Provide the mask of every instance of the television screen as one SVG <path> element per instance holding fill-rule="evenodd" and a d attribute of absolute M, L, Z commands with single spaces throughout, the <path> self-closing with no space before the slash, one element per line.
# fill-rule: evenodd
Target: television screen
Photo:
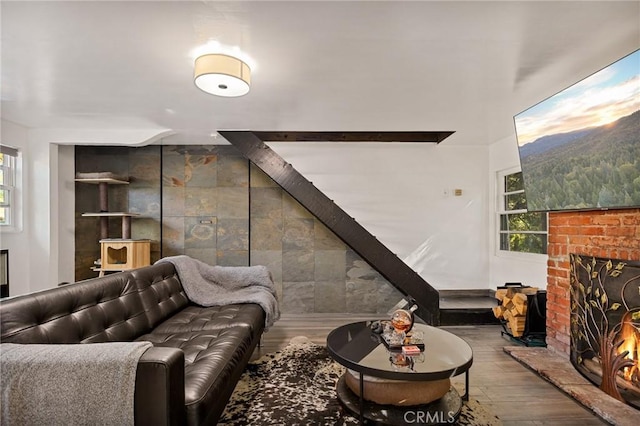
<path fill-rule="evenodd" d="M 640 207 L 640 49 L 575 84 L 518 114 L 514 118 L 528 211 L 582 210 L 633 207 Z"/>

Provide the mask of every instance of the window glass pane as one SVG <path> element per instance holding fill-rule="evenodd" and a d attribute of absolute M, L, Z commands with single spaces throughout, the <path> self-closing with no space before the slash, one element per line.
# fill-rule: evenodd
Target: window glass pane
<path fill-rule="evenodd" d="M 8 224 L 8 209 L 4 207 L 0 207 L 0 224 Z"/>
<path fill-rule="evenodd" d="M 0 205 L 3 205 L 9 201 L 9 195 L 7 190 L 0 190 Z"/>
<path fill-rule="evenodd" d="M 547 214 L 543 212 L 534 212 L 532 213 L 503 213 L 499 215 L 499 242 L 500 250 L 530 253 L 547 254 Z M 502 190 L 500 196 L 502 200 L 504 211 L 509 212 L 527 209 L 522 172 L 503 175 Z"/>
<path fill-rule="evenodd" d="M 4 180 L 5 175 L 5 171 L 4 169 L 0 169 L 0 185 L 4 185 L 5 183 L 5 178 Z"/>
<path fill-rule="evenodd" d="M 509 251 L 515 251 L 531 253 L 536 253 L 547 254 L 547 236 L 544 234 L 525 234 L 513 233 L 509 235 Z"/>
<path fill-rule="evenodd" d="M 512 192 L 524 189 L 523 178 L 521 172 L 505 176 L 505 192 Z"/>
<path fill-rule="evenodd" d="M 536 213 L 528 213 L 531 215 L 536 215 L 540 218 L 538 219 L 540 226 L 539 230 L 542 231 L 546 232 L 548 231 L 547 227 L 548 223 L 547 218 L 547 213 L 545 212 L 540 212 Z"/>
<path fill-rule="evenodd" d="M 0 153 L 0 165 L 4 165 L 4 163 L 5 159 L 4 154 Z"/>
<path fill-rule="evenodd" d="M 543 213 L 521 213 L 519 214 L 508 214 L 508 227 L 501 230 L 520 231 L 546 231 L 546 219 Z"/>
<path fill-rule="evenodd" d="M 523 193 L 516 194 L 505 195 L 505 210 L 509 211 L 510 210 L 519 210 L 527 208 L 525 194 Z"/>

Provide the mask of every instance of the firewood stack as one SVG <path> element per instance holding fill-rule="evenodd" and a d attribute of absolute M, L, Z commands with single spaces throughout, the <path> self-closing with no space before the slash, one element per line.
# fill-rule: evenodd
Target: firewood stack
<path fill-rule="evenodd" d="M 517 337 L 521 337 L 524 332 L 526 323 L 527 303 L 527 295 L 536 293 L 539 289 L 535 287 L 510 287 L 496 290 L 495 296 L 500 304 L 492 309 L 495 317 L 505 322 L 512 336 Z"/>

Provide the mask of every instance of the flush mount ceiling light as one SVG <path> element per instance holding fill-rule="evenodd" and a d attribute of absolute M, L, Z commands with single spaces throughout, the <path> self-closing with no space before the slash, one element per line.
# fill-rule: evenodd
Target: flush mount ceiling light
<path fill-rule="evenodd" d="M 196 58 L 194 66 L 194 82 L 197 87 L 207 93 L 219 96 L 228 97 L 235 97 L 242 96 L 248 93 L 250 89 L 250 68 L 246 63 L 232 56 L 221 54 L 206 54 Z"/>

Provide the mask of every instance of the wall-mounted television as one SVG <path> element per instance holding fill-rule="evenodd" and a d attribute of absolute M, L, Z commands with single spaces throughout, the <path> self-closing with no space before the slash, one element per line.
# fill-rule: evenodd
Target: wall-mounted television
<path fill-rule="evenodd" d="M 587 210 L 640 207 L 640 50 L 637 50 L 571 86 L 516 115 L 514 119 L 528 211 Z"/>

